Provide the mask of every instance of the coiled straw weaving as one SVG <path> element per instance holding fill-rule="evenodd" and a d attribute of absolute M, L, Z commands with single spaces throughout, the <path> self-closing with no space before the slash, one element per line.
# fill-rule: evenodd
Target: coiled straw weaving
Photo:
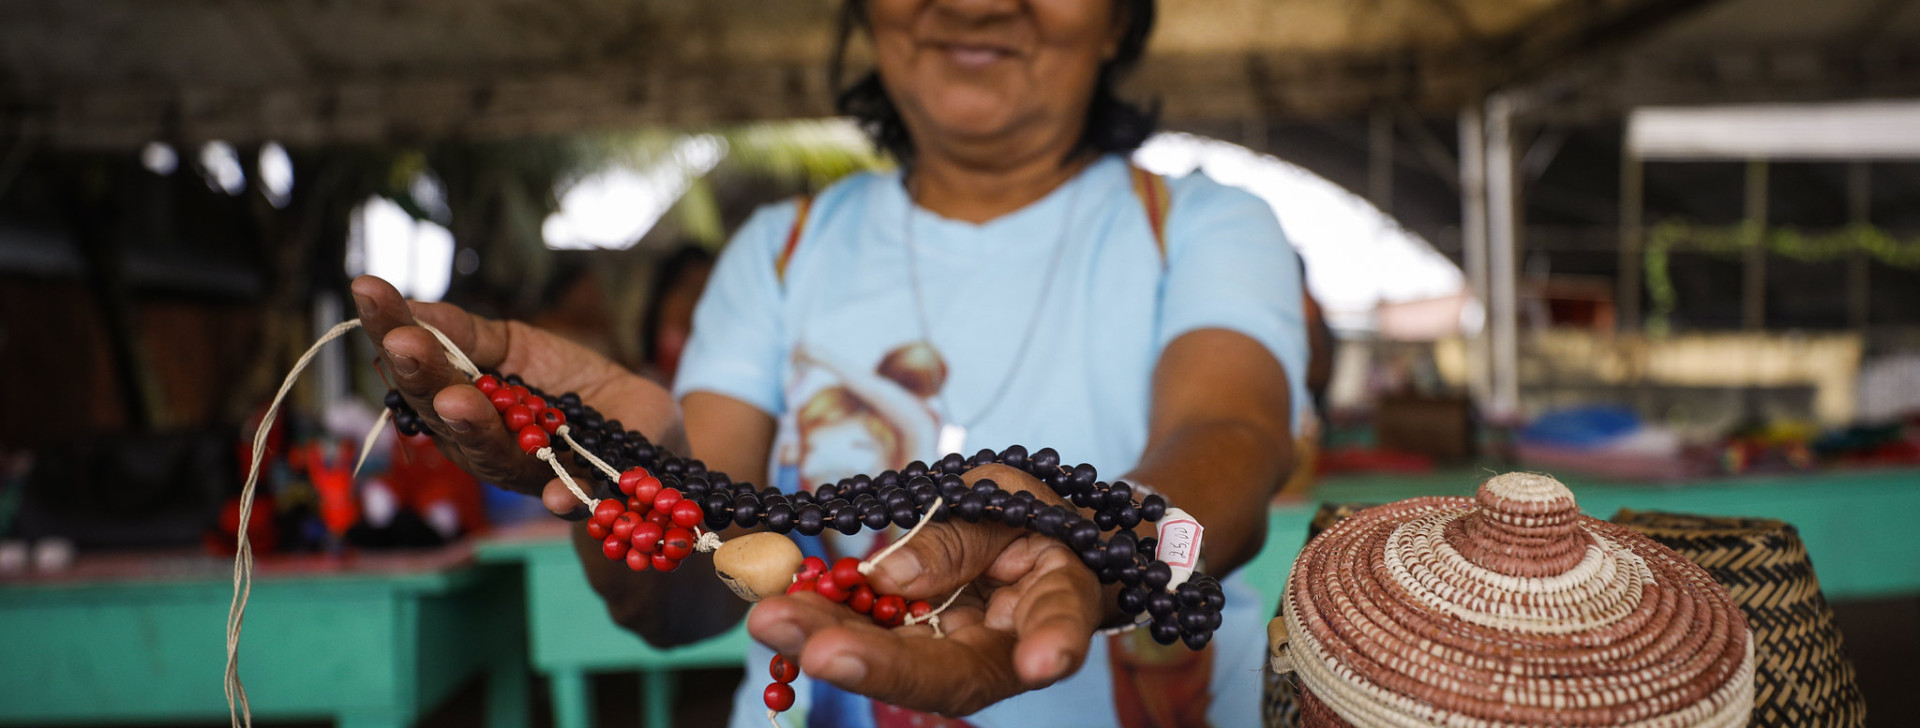
<path fill-rule="evenodd" d="M 1361 511 L 1310 542 L 1295 561 L 1282 602 L 1285 648 L 1275 667 L 1294 670 L 1301 685 L 1300 717 L 1306 726 L 1471 726 L 1526 725 L 1679 727 L 1745 725 L 1753 708 L 1755 662 L 1747 619 L 1705 571 L 1672 551 L 1622 526 L 1582 516 L 1565 486 L 1547 476 L 1508 473 L 1483 483 L 1475 498 L 1419 498 Z"/>

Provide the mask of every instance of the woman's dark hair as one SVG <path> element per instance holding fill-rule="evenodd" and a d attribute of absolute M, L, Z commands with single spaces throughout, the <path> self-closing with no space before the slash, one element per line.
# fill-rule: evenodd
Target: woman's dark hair
<path fill-rule="evenodd" d="M 1158 104 L 1145 107 L 1123 101 L 1115 90 L 1120 79 L 1139 63 L 1155 19 L 1155 0 L 1113 0 L 1125 15 L 1126 27 L 1114 57 L 1101 66 L 1075 153 L 1128 153 L 1140 146 L 1153 132 L 1157 124 Z M 868 71 L 849 86 L 842 85 L 846 48 L 855 30 L 867 28 L 866 0 L 846 0 L 842 6 L 836 47 L 829 70 L 829 87 L 839 89 L 835 107 L 841 113 L 853 116 L 879 147 L 904 165 L 912 164 L 911 137 L 892 99 L 887 95 L 877 71 Z"/>

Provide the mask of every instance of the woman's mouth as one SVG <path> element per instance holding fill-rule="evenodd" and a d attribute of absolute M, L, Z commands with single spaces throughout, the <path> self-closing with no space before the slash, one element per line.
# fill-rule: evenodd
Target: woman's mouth
<path fill-rule="evenodd" d="M 985 68 L 1000 60 L 1009 58 L 1013 55 L 1005 49 L 991 46 L 960 44 L 941 44 L 939 48 L 951 64 L 960 68 L 972 70 Z"/>

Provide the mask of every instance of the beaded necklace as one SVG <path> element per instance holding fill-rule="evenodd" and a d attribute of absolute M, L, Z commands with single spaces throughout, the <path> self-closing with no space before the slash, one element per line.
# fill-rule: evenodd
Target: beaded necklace
<path fill-rule="evenodd" d="M 1191 519 L 1155 493 L 1136 500 L 1127 482 L 1102 482 L 1092 465 L 1066 466 L 1052 447 L 1033 451 L 1017 444 L 998 452 L 984 448 L 970 457 L 951 452 L 933 463 L 914 461 L 900 470 L 855 476 L 791 494 L 739 481 L 650 441 L 644 434 L 607 419 L 573 392 L 550 396 L 515 375 L 481 371 L 436 328 L 421 322 L 441 343 L 449 358 L 488 398 L 525 453 L 545 462 L 591 512 L 587 532 L 602 543 L 603 555 L 636 571 L 673 571 L 695 552 L 715 552 L 715 570 L 730 589 L 749 602 L 778 593 L 813 592 L 865 615 L 884 628 L 926 623 L 940 636 L 939 616 L 959 595 L 958 591 L 939 607 L 873 591 L 866 574 L 930 522 L 1000 523 L 1066 542 L 1103 584 L 1119 583 L 1118 607 L 1158 642 L 1204 649 L 1221 623 L 1225 597 L 1218 580 L 1199 572 L 1186 576 L 1157 558 L 1158 538 L 1137 536 L 1130 530 L 1144 522 L 1168 524 Z M 229 616 L 227 690 L 234 725 L 251 724 L 238 674 L 239 629 L 250 589 L 252 554 L 246 528 L 266 433 L 283 398 L 318 348 L 359 325 L 358 319 L 334 327 L 297 362 L 263 419 L 243 494 L 235 569 L 235 600 Z M 804 557 L 786 534 L 817 535 L 830 528 L 846 535 L 893 526 L 911 529 L 902 538 L 869 560 L 844 558 L 830 565 L 816 557 Z M 961 474 L 990 463 L 1028 472 L 1074 506 L 1043 503 L 1029 493 L 1005 491 L 988 478 L 967 484 Z M 770 722 L 793 705 L 794 659 L 777 655 L 769 666 L 773 679 L 764 696 Z M 389 419 L 402 435 L 427 433 L 423 420 L 397 391 L 390 391 L 370 442 Z M 567 451 L 591 477 L 584 488 L 558 460 Z M 723 542 L 716 533 L 730 526 L 766 529 Z"/>

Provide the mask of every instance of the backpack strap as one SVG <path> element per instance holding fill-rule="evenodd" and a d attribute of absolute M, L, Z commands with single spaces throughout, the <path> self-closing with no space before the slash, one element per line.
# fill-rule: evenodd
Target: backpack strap
<path fill-rule="evenodd" d="M 1158 253 L 1163 265 L 1166 261 L 1166 224 L 1171 204 L 1171 191 L 1166 178 L 1129 163 L 1132 187 L 1146 214 Z"/>
<path fill-rule="evenodd" d="M 775 262 L 776 279 L 783 284 L 787 269 L 803 237 L 802 233 L 809 216 L 810 208 L 813 197 L 804 195 L 797 198 L 795 218 L 782 249 Z"/>

